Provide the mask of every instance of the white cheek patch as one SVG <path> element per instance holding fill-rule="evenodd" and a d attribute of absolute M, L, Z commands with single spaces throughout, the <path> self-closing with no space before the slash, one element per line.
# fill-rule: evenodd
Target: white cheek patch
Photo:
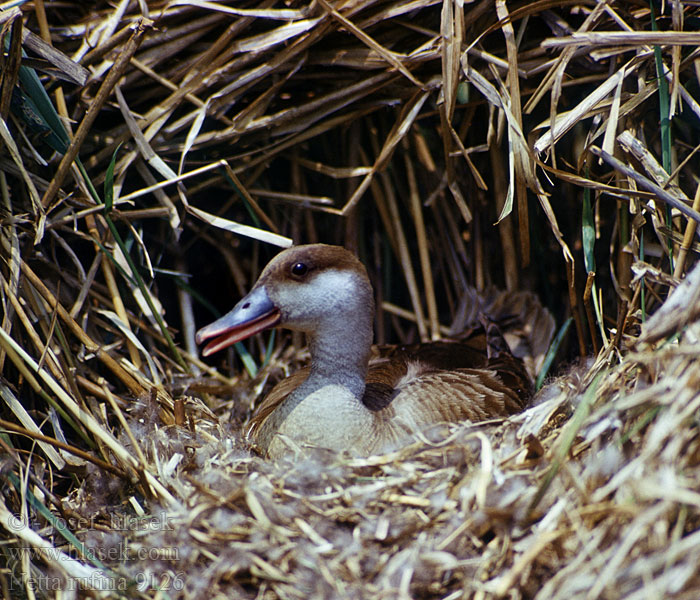
<path fill-rule="evenodd" d="M 353 298 L 357 295 L 357 284 L 352 273 L 338 270 L 327 270 L 314 275 L 309 281 L 293 284 L 283 288 L 279 292 L 279 296 L 283 304 L 290 306 L 294 306 L 296 311 L 312 311 L 319 307 L 334 304 L 334 299 Z"/>
<path fill-rule="evenodd" d="M 353 273 L 345 270 L 329 269 L 317 273 L 307 281 L 281 286 L 277 289 L 275 299 L 277 306 L 281 309 L 285 323 L 290 328 L 303 330 L 325 318 L 338 318 L 339 313 L 352 308 L 359 296 L 357 276 Z"/>
<path fill-rule="evenodd" d="M 310 287 L 313 287 L 315 293 L 326 298 L 341 297 L 353 297 L 357 292 L 357 285 L 354 274 L 343 270 L 327 270 L 318 274 L 314 277 Z"/>

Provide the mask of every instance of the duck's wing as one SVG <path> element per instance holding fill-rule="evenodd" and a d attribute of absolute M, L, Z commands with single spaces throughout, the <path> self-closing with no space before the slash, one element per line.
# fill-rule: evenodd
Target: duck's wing
<path fill-rule="evenodd" d="M 378 356 L 370 365 L 363 402 L 379 419 L 388 421 L 397 417 L 405 416 L 419 425 L 445 421 L 481 421 L 492 418 L 504 417 L 522 411 L 532 392 L 532 383 L 522 360 L 512 355 L 497 328 L 487 326 L 463 342 L 447 341 L 377 349 Z"/>
<path fill-rule="evenodd" d="M 520 394 L 504 382 L 501 373 L 491 369 L 456 369 L 448 371 L 433 370 L 425 364 L 390 361 L 387 365 L 376 365 L 371 369 L 362 403 L 374 412 L 378 422 L 404 424 L 406 429 L 420 429 L 432 423 L 469 421 L 478 422 L 495 418 L 503 418 L 522 410 L 524 402 Z M 385 373 L 391 373 L 393 380 L 387 379 Z"/>

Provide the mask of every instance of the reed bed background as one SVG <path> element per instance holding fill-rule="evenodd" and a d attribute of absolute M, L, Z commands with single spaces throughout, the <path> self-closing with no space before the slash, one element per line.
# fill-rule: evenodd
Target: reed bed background
<path fill-rule="evenodd" d="M 0 189 L 2 224 L 0 363 L 0 588 L 4 597 L 275 598 L 698 598 L 700 594 L 700 445 L 698 440 L 700 277 L 697 261 L 700 35 L 700 7 L 694 2 L 347 1 L 233 3 L 198 1 L 40 2 L 0 3 L 3 52 L 0 62 Z M 534 290 L 561 327 L 547 381 L 531 409 L 503 422 L 437 428 L 404 450 L 363 460 L 318 453 L 273 463 L 250 454 L 239 430 L 269 386 L 304 359 L 302 338 L 271 333 L 205 363 L 198 359 L 193 332 L 232 305 L 279 247 L 318 240 L 355 249 L 367 265 L 378 296 L 377 342 L 436 339 L 463 321 L 470 286 Z"/>

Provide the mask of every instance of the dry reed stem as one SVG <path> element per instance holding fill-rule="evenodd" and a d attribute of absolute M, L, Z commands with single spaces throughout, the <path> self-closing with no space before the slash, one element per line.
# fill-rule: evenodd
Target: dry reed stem
<path fill-rule="evenodd" d="M 148 20 L 142 20 L 135 28 L 125 47 L 98 91 L 97 95 L 77 129 L 69 147 L 63 157 L 55 174 L 42 198 L 42 204 L 46 209 L 53 200 L 78 153 L 83 142 L 105 102 L 120 78 L 130 59 L 136 51 L 150 24 Z"/>

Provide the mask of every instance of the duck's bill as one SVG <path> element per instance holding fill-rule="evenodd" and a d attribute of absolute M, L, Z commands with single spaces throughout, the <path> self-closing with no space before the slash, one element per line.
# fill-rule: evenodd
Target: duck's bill
<path fill-rule="evenodd" d="M 240 301 L 236 305 L 231 311 L 214 322 L 200 329 L 196 335 L 196 342 L 200 344 L 207 340 L 212 339 L 202 350 L 202 356 L 208 356 L 231 345 L 266 329 L 273 327 L 279 322 L 281 317 L 280 312 L 271 301 L 263 286 L 254 289 Z"/>

